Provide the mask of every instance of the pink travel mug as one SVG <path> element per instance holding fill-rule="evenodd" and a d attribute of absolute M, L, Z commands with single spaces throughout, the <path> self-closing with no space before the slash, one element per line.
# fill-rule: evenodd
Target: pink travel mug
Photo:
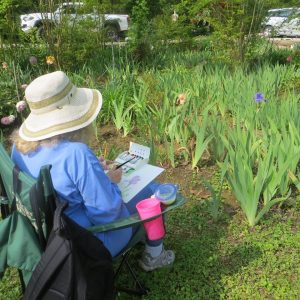
<path fill-rule="evenodd" d="M 142 220 L 145 219 L 152 217 L 161 213 L 161 210 L 160 201 L 155 198 L 149 198 L 141 201 L 136 205 L 137 210 L 139 215 Z M 152 220 L 144 223 L 144 227 L 148 236 L 149 240 L 157 240 L 163 238 L 165 234 L 165 230 L 162 216 L 159 216 L 159 217 Z"/>

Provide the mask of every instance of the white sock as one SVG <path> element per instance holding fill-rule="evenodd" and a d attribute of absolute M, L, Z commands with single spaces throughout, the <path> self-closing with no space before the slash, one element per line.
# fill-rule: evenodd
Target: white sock
<path fill-rule="evenodd" d="M 145 252 L 146 252 L 152 256 L 150 257 L 158 257 L 161 253 L 163 249 L 163 243 L 159 244 L 161 245 L 155 246 L 149 246 L 146 242 L 145 248 Z"/>

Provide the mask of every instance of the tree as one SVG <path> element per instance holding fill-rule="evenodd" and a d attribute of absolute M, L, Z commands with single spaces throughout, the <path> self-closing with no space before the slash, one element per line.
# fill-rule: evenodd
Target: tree
<path fill-rule="evenodd" d="M 146 0 L 145 3 L 148 9 L 148 14 L 149 18 L 152 18 L 162 13 L 162 9 L 163 7 L 161 1 L 157 0 Z M 138 5 L 141 1 L 142 0 L 128 0 L 126 4 L 125 5 L 126 9 L 130 15 L 131 13 L 132 15 L 134 7 Z"/>
<path fill-rule="evenodd" d="M 20 1 L 16 0 L 1 0 L 0 3 L 0 36 L 2 39 L 16 34 L 20 28 L 19 29 L 19 25 L 18 20 L 20 12 L 25 11 L 23 10 L 33 5 L 33 2 L 30 0 L 24 0 Z"/>

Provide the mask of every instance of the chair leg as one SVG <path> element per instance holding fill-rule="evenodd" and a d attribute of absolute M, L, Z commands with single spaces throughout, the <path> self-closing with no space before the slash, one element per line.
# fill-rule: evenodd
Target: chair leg
<path fill-rule="evenodd" d="M 132 277 L 136 287 L 137 288 L 133 289 L 125 287 L 120 287 L 118 286 L 116 287 L 117 291 L 121 291 L 125 292 L 129 294 L 141 295 L 145 295 L 147 292 L 147 290 L 139 280 L 135 272 L 129 263 L 128 260 L 131 249 L 130 250 L 126 252 L 123 256 L 120 264 L 114 276 L 115 282 L 119 276 L 120 273 L 122 268 L 123 268 L 124 264 L 126 265 Z"/>
<path fill-rule="evenodd" d="M 126 260 L 130 250 L 128 251 L 122 255 L 122 259 L 118 267 L 116 273 L 115 271 L 114 280 L 118 280 L 117 279 L 119 276 L 121 270 L 125 262 L 125 260 Z"/>

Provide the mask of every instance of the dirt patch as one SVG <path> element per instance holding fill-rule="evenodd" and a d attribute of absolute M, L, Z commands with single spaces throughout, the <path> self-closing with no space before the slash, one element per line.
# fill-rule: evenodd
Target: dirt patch
<path fill-rule="evenodd" d="M 109 157 L 111 160 L 114 155 L 114 151 L 117 154 L 128 149 L 129 144 L 132 139 L 133 138 L 127 137 L 123 137 L 121 133 L 122 132 L 117 131 L 114 125 L 106 125 L 99 128 L 97 130 L 97 136 L 92 142 L 91 140 L 90 147 L 96 152 L 94 153 L 100 154 L 99 151 L 101 148 L 101 155 L 108 157 Z"/>
<path fill-rule="evenodd" d="M 180 192 L 188 199 L 192 197 L 202 199 L 209 199 L 212 195 L 203 184 L 201 180 L 205 179 L 209 181 L 213 180 L 214 175 L 217 171 L 217 167 L 214 165 L 210 165 L 209 161 L 204 160 L 202 165 L 197 169 L 193 170 L 190 164 L 179 165 L 175 168 L 171 167 L 166 161 L 161 161 L 157 163 L 166 170 L 161 175 L 156 178 L 157 181 L 163 183 L 171 183 L 178 184 L 180 188 Z M 115 156 L 119 153 L 128 149 L 130 141 L 136 141 L 136 138 L 132 136 L 123 137 L 121 133 L 117 131 L 115 127 L 111 125 L 105 125 L 98 129 L 98 139 L 95 139 L 91 144 L 92 149 L 98 154 L 100 144 L 102 151 L 105 157 L 113 148 L 116 151 Z M 236 210 L 239 206 L 235 198 L 229 190 L 223 190 L 222 197 L 231 209 L 229 210 Z"/>
<path fill-rule="evenodd" d="M 300 42 L 300 39 L 298 38 L 270 38 L 269 40 L 271 44 L 272 44 L 278 47 L 278 48 L 287 49 L 291 49 L 291 46 L 295 44 Z"/>

